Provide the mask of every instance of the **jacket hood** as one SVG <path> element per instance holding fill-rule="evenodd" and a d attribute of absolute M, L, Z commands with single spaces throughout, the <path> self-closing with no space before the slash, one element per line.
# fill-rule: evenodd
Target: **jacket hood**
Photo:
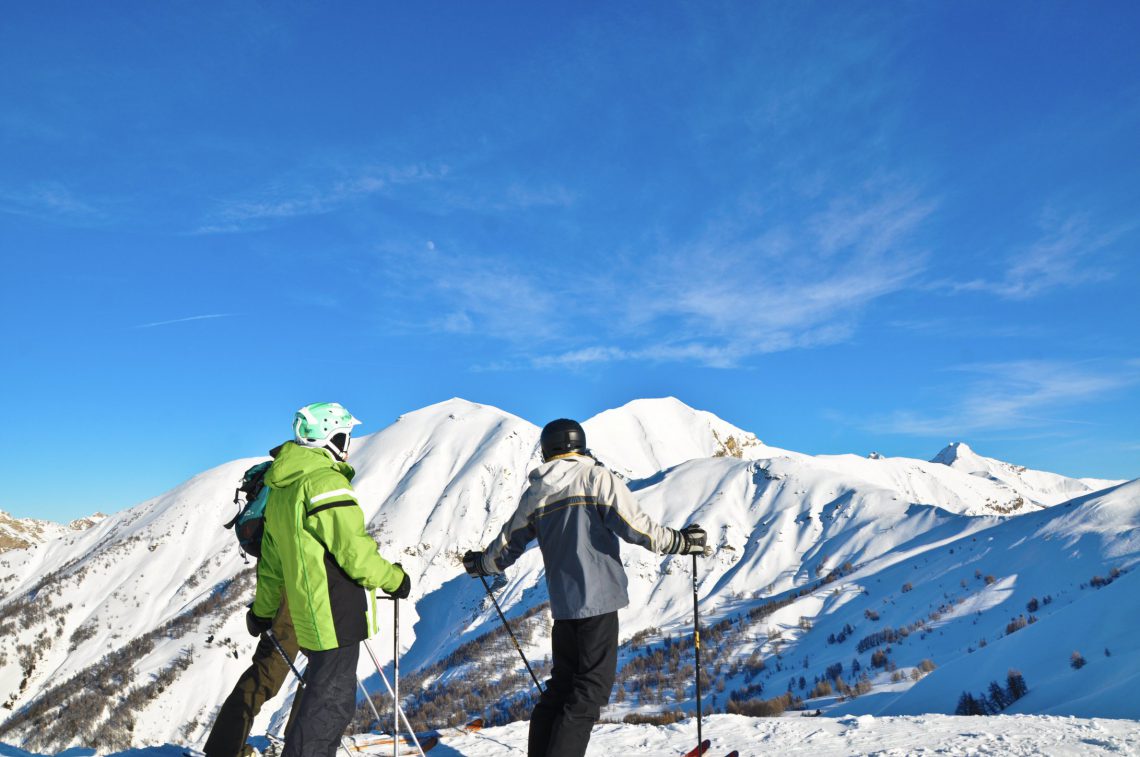
<path fill-rule="evenodd" d="M 587 453 L 569 452 L 542 463 L 536 468 L 531 470 L 528 476 L 528 480 L 532 483 L 536 482 L 544 478 L 553 469 L 561 463 L 565 462 L 582 464 L 591 466 L 602 465 L 597 460 Z"/>
<path fill-rule="evenodd" d="M 273 463 L 265 475 L 265 483 L 273 488 L 280 489 L 294 484 L 302 477 L 324 469 L 336 470 L 351 482 L 356 472 L 349 464 L 335 461 L 329 452 L 323 449 L 303 447 L 292 442 L 286 442 L 279 450 Z"/>

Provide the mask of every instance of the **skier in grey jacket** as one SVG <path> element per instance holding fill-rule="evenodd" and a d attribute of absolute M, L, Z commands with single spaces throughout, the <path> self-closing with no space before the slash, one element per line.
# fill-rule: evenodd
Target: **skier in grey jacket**
<path fill-rule="evenodd" d="M 500 574 L 516 560 L 536 537 L 543 557 L 554 625 L 552 675 L 532 713 L 528 747 L 528 757 L 581 757 L 585 751 L 592 727 L 610 696 L 616 672 L 618 632 L 617 610 L 628 606 L 627 579 L 620 559 L 619 538 L 661 554 L 704 554 L 707 534 L 695 523 L 680 531 L 661 526 L 644 513 L 624 483 L 589 455 L 583 428 L 574 420 L 560 419 L 545 425 L 540 438 L 544 463 L 532 472 L 516 512 L 484 552 L 468 552 L 464 557 L 465 569 L 473 576 Z"/>

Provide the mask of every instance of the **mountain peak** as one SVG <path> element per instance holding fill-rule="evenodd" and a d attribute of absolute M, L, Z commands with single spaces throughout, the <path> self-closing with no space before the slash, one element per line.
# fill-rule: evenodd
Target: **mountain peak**
<path fill-rule="evenodd" d="M 935 457 L 931 459 L 931 462 L 952 466 L 956 461 L 971 458 L 976 458 L 977 454 L 964 442 L 951 442 L 938 453 Z"/>
<path fill-rule="evenodd" d="M 452 397 L 452 398 L 432 404 L 413 412 L 438 411 L 444 410 L 455 411 L 453 410 L 463 411 L 478 410 L 485 406 L 478 403 L 473 402 L 460 397 Z"/>
<path fill-rule="evenodd" d="M 752 458 L 768 449 L 754 435 L 727 422 L 710 412 L 693 408 L 675 397 L 669 397 L 633 400 L 618 408 L 605 411 L 583 422 L 590 448 L 601 455 L 599 459 L 628 476 L 641 478 L 692 459 L 716 457 Z"/>
<path fill-rule="evenodd" d="M 647 398 L 641 398 L 632 400 L 623 405 L 621 409 L 640 410 L 648 410 L 661 409 L 667 407 L 673 409 L 684 409 L 694 412 L 698 411 L 672 395 L 667 397 Z"/>
<path fill-rule="evenodd" d="M 477 415 L 496 416 L 506 418 L 516 418 L 512 414 L 492 405 L 481 404 L 458 397 L 453 397 L 401 415 L 396 421 L 409 420 L 414 418 L 422 421 L 437 422 L 442 419 L 448 419 L 453 420 Z"/>

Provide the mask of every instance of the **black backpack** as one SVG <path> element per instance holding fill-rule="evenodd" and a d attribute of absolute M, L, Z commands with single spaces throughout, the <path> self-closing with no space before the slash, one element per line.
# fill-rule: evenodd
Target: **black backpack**
<path fill-rule="evenodd" d="M 234 502 L 239 508 L 238 514 L 228 523 L 224 525 L 226 529 L 233 528 L 242 552 L 259 559 L 261 555 L 261 544 L 264 527 L 264 510 L 270 488 L 264 485 L 264 477 L 273 461 L 266 461 L 255 465 L 246 470 L 235 492 Z"/>

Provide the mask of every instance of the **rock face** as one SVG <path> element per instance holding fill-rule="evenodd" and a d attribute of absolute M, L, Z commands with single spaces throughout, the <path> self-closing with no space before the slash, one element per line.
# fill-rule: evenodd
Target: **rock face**
<path fill-rule="evenodd" d="M 38 545 L 74 532 L 83 531 L 103 520 L 106 516 L 100 513 L 73 521 L 66 525 L 49 521 L 27 518 L 19 519 L 4 511 L 0 511 L 0 552 L 16 549 L 22 549 Z"/>

